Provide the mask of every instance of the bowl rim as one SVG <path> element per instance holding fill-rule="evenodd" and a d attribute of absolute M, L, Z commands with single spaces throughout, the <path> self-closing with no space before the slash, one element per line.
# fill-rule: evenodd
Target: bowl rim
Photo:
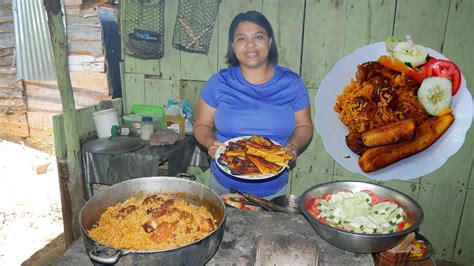
<path fill-rule="evenodd" d="M 331 230 L 336 231 L 340 233 L 354 236 L 370 238 L 381 238 L 398 236 L 405 235 L 414 231 L 417 231 L 423 221 L 424 217 L 424 212 L 420 205 L 413 199 L 409 196 L 402 192 L 392 188 L 383 185 L 361 181 L 347 180 L 339 180 L 337 181 L 332 181 L 326 182 L 312 186 L 302 193 L 299 199 L 299 206 L 302 212 L 307 219 L 311 222 L 316 221 L 318 225 Z M 403 230 L 397 232 L 382 234 L 371 234 L 351 232 L 333 227 L 322 223 L 318 220 L 311 216 L 306 209 L 304 205 L 304 200 L 309 192 L 319 187 L 325 186 L 335 183 L 356 183 L 365 184 L 373 186 L 379 186 L 385 189 L 387 189 L 399 194 L 400 194 L 413 204 L 415 208 L 419 210 L 420 216 L 416 223 L 409 227 Z"/>

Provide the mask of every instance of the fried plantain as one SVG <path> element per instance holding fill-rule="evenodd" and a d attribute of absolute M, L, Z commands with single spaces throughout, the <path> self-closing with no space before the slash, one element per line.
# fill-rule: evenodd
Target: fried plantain
<path fill-rule="evenodd" d="M 362 140 L 362 134 L 354 132 L 352 132 L 345 136 L 346 144 L 346 145 L 355 153 L 359 155 L 363 154 L 368 148 L 369 147 L 365 146 Z"/>
<path fill-rule="evenodd" d="M 452 124 L 454 120 L 454 115 L 450 113 L 444 115 L 430 118 L 423 123 L 416 129 L 415 138 L 410 141 L 389 145 L 370 148 L 361 155 L 358 162 L 362 170 L 367 173 L 375 171 L 412 155 L 422 151 L 430 146 L 444 134 Z"/>
<path fill-rule="evenodd" d="M 373 129 L 366 132 L 362 134 L 362 140 L 365 146 L 369 147 L 373 147 L 385 145 L 392 144 L 402 141 L 411 140 L 414 136 L 415 131 L 416 127 L 416 123 L 414 119 L 407 119 L 396 122 L 391 123 L 384 126 Z"/>
<path fill-rule="evenodd" d="M 271 174 L 276 174 L 280 171 L 281 167 L 277 165 L 267 161 L 263 158 L 255 155 L 247 154 L 247 158 L 259 169 L 261 173 L 266 175 Z"/>

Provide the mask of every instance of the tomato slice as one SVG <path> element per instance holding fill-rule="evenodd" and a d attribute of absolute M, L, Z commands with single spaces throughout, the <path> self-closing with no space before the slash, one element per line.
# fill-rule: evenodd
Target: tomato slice
<path fill-rule="evenodd" d="M 375 205 L 381 202 L 383 199 L 372 191 L 370 190 L 361 190 L 361 192 L 365 192 L 371 196 L 371 204 L 374 205 Z"/>
<path fill-rule="evenodd" d="M 430 57 L 427 63 L 421 67 L 423 71 L 425 78 L 430 76 L 449 78 L 452 84 L 452 95 L 454 95 L 458 92 L 461 82 L 462 77 L 461 76 L 461 72 L 458 66 L 454 62 L 447 60 L 441 59 L 437 59 Z"/>

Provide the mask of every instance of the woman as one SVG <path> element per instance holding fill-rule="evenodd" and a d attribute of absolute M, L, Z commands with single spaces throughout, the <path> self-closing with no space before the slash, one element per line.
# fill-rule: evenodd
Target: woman
<path fill-rule="evenodd" d="M 210 78 L 201 90 L 193 131 L 198 142 L 208 149 L 208 154 L 212 158 L 210 187 L 220 194 L 228 193 L 230 188 L 264 197 L 269 199 L 285 193 L 285 189 L 288 178 L 287 170 L 272 178 L 261 180 L 246 180 L 237 178 L 227 174 L 219 168 L 214 160 L 217 148 L 224 142 L 235 137 L 257 135 L 269 138 L 283 145 L 295 160 L 299 150 L 309 142 L 313 133 L 313 126 L 310 113 L 308 92 L 303 82 L 297 74 L 284 67 L 277 66 L 278 54 L 273 32 L 271 25 L 261 13 L 254 11 L 237 14 L 231 23 L 228 36 L 228 51 L 226 57 L 229 68 L 221 70 Z"/>

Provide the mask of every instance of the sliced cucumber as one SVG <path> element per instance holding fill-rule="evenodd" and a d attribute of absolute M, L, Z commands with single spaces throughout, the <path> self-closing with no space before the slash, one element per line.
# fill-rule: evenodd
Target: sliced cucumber
<path fill-rule="evenodd" d="M 451 82 L 448 78 L 436 77 L 431 77 L 424 79 L 417 93 L 419 101 L 430 115 L 437 116 L 445 109 L 451 107 L 452 96 L 451 92 L 452 88 Z"/>
<path fill-rule="evenodd" d="M 428 55 L 428 50 L 424 46 L 411 43 L 407 42 L 399 42 L 393 44 L 392 53 L 394 57 L 411 67 L 416 67 L 426 63 Z"/>

